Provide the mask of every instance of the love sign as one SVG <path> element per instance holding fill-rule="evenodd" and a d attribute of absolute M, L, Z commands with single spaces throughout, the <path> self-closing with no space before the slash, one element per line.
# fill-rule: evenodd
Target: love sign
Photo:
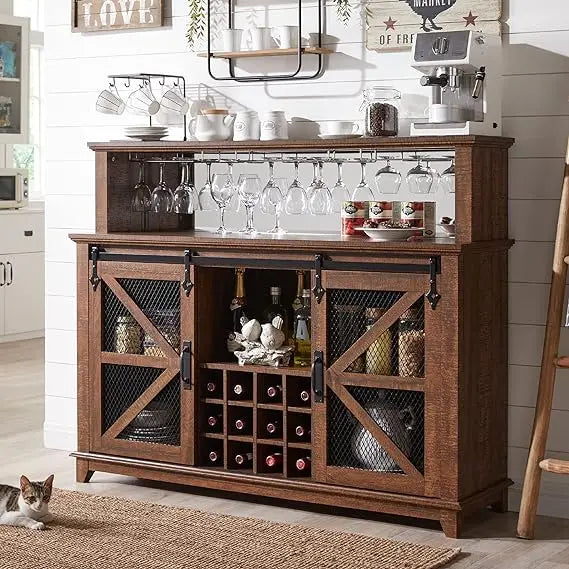
<path fill-rule="evenodd" d="M 163 25 L 163 6 L 164 0 L 72 0 L 72 27 L 74 31 L 82 32 L 105 31 L 110 31 L 123 29 L 146 28 L 159 27 Z"/>

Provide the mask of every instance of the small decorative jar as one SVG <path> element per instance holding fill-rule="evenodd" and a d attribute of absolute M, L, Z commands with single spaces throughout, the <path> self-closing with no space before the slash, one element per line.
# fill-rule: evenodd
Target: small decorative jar
<path fill-rule="evenodd" d="M 270 111 L 262 114 L 261 119 L 261 125 L 260 140 L 284 140 L 288 139 L 288 125 L 284 111 Z"/>
<path fill-rule="evenodd" d="M 422 308 L 411 307 L 401 317 L 399 321 L 398 332 L 398 348 L 399 376 L 404 377 L 424 377 L 425 349 L 425 341 L 424 318 L 422 314 Z"/>
<path fill-rule="evenodd" d="M 399 112 L 399 102 L 401 98 L 401 93 L 397 90 L 391 87 L 371 87 L 364 90 L 362 108 L 365 112 L 364 123 L 364 135 L 369 137 L 390 136 L 397 136 L 399 128 L 398 122 Z"/>
<path fill-rule="evenodd" d="M 142 350 L 142 329 L 135 319 L 131 316 L 118 316 L 115 332 L 115 349 L 117 353 L 126 354 L 140 354 Z"/>
<path fill-rule="evenodd" d="M 373 201 L 369 203 L 369 220 L 375 222 L 378 226 L 384 222 L 393 222 L 393 202 L 387 201 L 385 202 Z"/>
<path fill-rule="evenodd" d="M 359 233 L 356 228 L 362 228 L 368 216 L 369 206 L 369 202 L 359 201 L 344 201 L 342 205 L 341 216 L 341 222 L 342 235 L 355 235 Z"/>
<path fill-rule="evenodd" d="M 242 111 L 237 112 L 234 124 L 234 128 L 233 141 L 242 141 L 259 140 L 260 136 L 260 121 L 257 112 L 252 110 Z"/>

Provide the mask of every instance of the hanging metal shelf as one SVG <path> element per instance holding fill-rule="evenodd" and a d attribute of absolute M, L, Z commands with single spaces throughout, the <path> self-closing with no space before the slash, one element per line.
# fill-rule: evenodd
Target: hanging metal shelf
<path fill-rule="evenodd" d="M 298 26 L 299 34 L 297 47 L 286 49 L 269 49 L 254 51 L 212 52 L 211 39 L 211 24 L 212 0 L 207 0 L 207 51 L 197 55 L 208 58 L 208 72 L 211 78 L 218 81 L 258 82 L 306 80 L 317 78 L 323 74 L 323 57 L 334 51 L 322 46 L 322 0 L 317 1 L 317 46 L 303 47 L 301 43 L 302 21 L 302 0 L 298 0 Z M 237 76 L 235 70 L 235 60 L 240 58 L 271 57 L 276 56 L 296 56 L 297 63 L 295 71 L 287 74 Z M 229 76 L 216 76 L 212 69 L 212 61 L 216 59 L 226 59 L 228 64 Z M 301 74 L 303 67 L 303 58 L 307 55 L 317 58 L 317 68 L 315 72 L 308 74 Z M 228 0 L 228 16 L 229 28 L 232 28 L 234 23 L 233 0 Z"/>

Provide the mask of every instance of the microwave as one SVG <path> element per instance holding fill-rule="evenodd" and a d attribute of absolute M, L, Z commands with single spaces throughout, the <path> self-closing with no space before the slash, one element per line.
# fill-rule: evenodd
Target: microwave
<path fill-rule="evenodd" d="M 0 209 L 20 208 L 28 206 L 29 196 L 29 188 L 28 171 L 24 169 L 0 169 Z"/>

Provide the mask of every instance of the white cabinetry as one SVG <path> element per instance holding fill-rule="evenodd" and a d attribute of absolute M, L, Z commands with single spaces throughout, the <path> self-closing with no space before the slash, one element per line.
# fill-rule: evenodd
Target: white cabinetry
<path fill-rule="evenodd" d="M 25 338 L 39 337 L 44 335 L 44 223 L 43 211 L 33 210 L 0 211 L 0 343 Z"/>

